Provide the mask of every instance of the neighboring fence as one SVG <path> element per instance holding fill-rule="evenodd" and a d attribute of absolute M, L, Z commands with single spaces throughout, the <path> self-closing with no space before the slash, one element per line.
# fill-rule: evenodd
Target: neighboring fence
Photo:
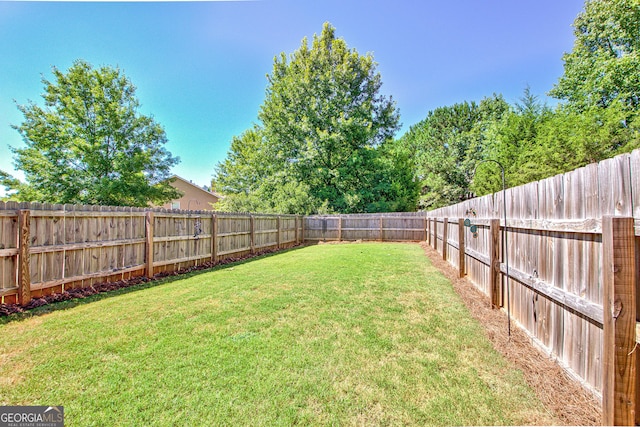
<path fill-rule="evenodd" d="M 428 242 L 465 276 L 487 295 L 495 306 L 509 308 L 513 319 L 540 345 L 588 386 L 602 396 L 605 425 L 631 425 L 639 421 L 634 408 L 639 404 L 637 364 L 640 350 L 636 350 L 636 323 L 638 317 L 638 273 L 640 269 L 640 228 L 637 222 L 640 217 L 640 150 L 623 155 L 567 173 L 507 190 L 506 195 L 507 225 L 503 216 L 504 200 L 502 192 L 428 212 Z M 477 226 L 477 238 L 472 235 L 469 225 Z M 506 229 L 507 248 L 503 240 Z M 506 284 L 507 261 L 509 278 Z"/>
<path fill-rule="evenodd" d="M 377 214 L 356 214 L 313 216 L 305 217 L 305 241 L 355 241 L 359 240 L 368 241 L 426 241 L 426 218 L 424 213 L 379 213 Z"/>
<path fill-rule="evenodd" d="M 12 203 L 0 203 L 0 303 L 26 303 L 33 297 L 54 293 L 99 282 L 112 281 L 175 271 L 208 262 L 214 263 L 229 257 L 237 257 L 270 249 L 282 249 L 303 242 L 303 217 L 288 215 L 266 215 L 232 214 L 207 211 L 177 211 L 156 209 Z"/>

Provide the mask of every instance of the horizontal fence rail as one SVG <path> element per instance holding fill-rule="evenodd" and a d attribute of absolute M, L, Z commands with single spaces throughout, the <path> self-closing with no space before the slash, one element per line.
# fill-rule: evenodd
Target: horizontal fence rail
<path fill-rule="evenodd" d="M 554 358 L 572 375 L 603 400 L 603 425 L 633 425 L 639 423 L 640 379 L 637 370 L 640 351 L 636 349 L 640 302 L 638 275 L 640 271 L 640 151 L 636 150 L 574 171 L 506 190 L 505 196 L 500 192 L 427 212 L 427 243 L 486 295 L 493 306 L 510 312 L 513 320 L 543 349 Z"/>
<path fill-rule="evenodd" d="M 302 216 L 286 215 L 235 214 L 207 211 L 185 211 L 154 209 L 0 202 L 0 302 L 27 304 L 31 298 L 61 292 L 67 289 L 91 286 L 96 283 L 129 279 L 142 276 L 151 277 L 160 273 L 168 273 L 207 263 L 214 264 L 227 258 L 239 257 L 268 250 L 284 249 L 303 242 L 303 220 Z"/>

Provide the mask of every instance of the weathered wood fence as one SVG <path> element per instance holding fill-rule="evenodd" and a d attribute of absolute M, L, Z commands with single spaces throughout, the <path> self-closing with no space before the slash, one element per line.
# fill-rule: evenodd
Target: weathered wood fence
<path fill-rule="evenodd" d="M 638 367 L 640 350 L 636 350 L 636 323 L 639 319 L 640 222 L 640 150 L 623 155 L 567 173 L 507 190 L 505 199 L 501 192 L 432 211 L 427 213 L 427 241 L 485 294 L 493 305 L 509 311 L 514 321 L 537 343 L 578 379 L 602 398 L 604 425 L 632 425 L 640 421 L 636 408 L 640 401 Z M 470 225 L 477 227 L 474 237 Z M 506 224 L 503 211 L 506 202 Z"/>
<path fill-rule="evenodd" d="M 229 257 L 237 257 L 270 249 L 283 249 L 303 242 L 303 220 L 300 216 L 280 215 L 231 214 L 207 211 L 177 211 L 154 209 L 12 203 L 0 203 L 0 302 L 25 304 L 33 297 L 60 292 L 66 289 L 89 286 L 98 282 L 113 281 L 140 276 L 151 277 L 158 273 L 175 271 L 208 262 L 214 263 Z"/>
<path fill-rule="evenodd" d="M 335 215 L 309 216 L 305 217 L 305 241 L 355 241 L 359 240 L 368 241 L 425 241 L 427 236 L 425 213 L 378 213 L 376 214 L 357 214 Z"/>

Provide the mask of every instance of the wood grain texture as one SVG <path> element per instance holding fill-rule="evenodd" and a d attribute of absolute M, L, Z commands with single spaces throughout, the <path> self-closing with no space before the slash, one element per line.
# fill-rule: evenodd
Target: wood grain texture
<path fill-rule="evenodd" d="M 565 339 L 565 351 L 568 365 L 581 377 L 586 377 L 586 361 L 589 356 L 590 349 L 586 347 L 588 328 L 581 318 L 570 313 L 565 313 L 565 325 L 569 325 L 568 331 L 573 335 Z M 567 291 L 574 295 L 584 298 L 586 294 L 586 290 L 589 285 L 582 277 L 582 263 L 591 261 L 585 258 L 583 241 L 579 239 L 571 239 L 567 238 L 564 244 L 564 253 L 565 265 L 563 269 L 563 282 Z M 584 180 L 580 170 L 563 175 L 563 188 L 564 196 L 563 217 L 581 219 L 585 217 L 584 190 Z"/>
<path fill-rule="evenodd" d="M 218 231 L 217 215 L 213 213 L 211 219 L 212 223 L 211 228 L 212 228 L 211 235 L 211 242 L 210 240 L 211 248 L 211 263 L 217 263 L 218 261 L 217 257 L 218 245 L 218 234 L 217 229 Z"/>
<path fill-rule="evenodd" d="M 636 299 L 635 244 L 634 240 L 633 219 L 628 217 L 620 217 L 604 216 L 603 221 L 604 326 L 603 375 L 603 425 L 635 425 L 636 357 L 632 353 L 635 348 L 636 308 Z"/>
<path fill-rule="evenodd" d="M 30 214 L 29 210 L 21 210 L 17 211 L 18 221 L 18 272 L 17 276 L 18 298 L 19 305 L 25 305 L 29 303 L 31 299 L 30 258 L 29 248 L 30 244 Z"/>
<path fill-rule="evenodd" d="M 446 216 L 443 220 L 442 244 L 442 256 L 444 260 L 447 260 L 448 250 L 448 219 Z"/>
<path fill-rule="evenodd" d="M 490 302 L 492 308 L 499 308 L 501 304 L 499 299 L 500 293 L 500 258 L 499 254 L 500 246 L 500 221 L 497 219 L 491 220 L 490 231 L 489 262 L 490 268 L 489 291 Z"/>
<path fill-rule="evenodd" d="M 524 285 L 536 293 L 547 298 L 552 302 L 576 313 L 599 324 L 603 324 L 603 310 L 601 305 L 593 303 L 583 298 L 577 296 L 571 292 L 551 285 L 520 271 L 511 266 L 509 270 L 510 277 Z M 506 274 L 506 269 L 503 263 L 500 267 L 501 271 Z"/>
<path fill-rule="evenodd" d="M 631 196 L 632 192 L 631 187 L 630 158 L 630 154 L 625 154 L 601 161 L 598 165 L 598 172 L 600 215 L 631 216 L 633 213 Z"/>
<path fill-rule="evenodd" d="M 462 278 L 466 275 L 465 254 L 465 232 L 464 219 L 459 217 L 457 230 L 458 236 L 458 265 L 459 277 Z"/>
<path fill-rule="evenodd" d="M 152 278 L 154 274 L 153 264 L 154 262 L 154 212 L 147 212 L 145 220 L 146 237 L 145 250 L 146 275 L 148 278 Z"/>
<path fill-rule="evenodd" d="M 255 218 L 252 214 L 250 217 L 250 249 L 252 254 L 255 253 Z"/>
<path fill-rule="evenodd" d="M 427 240 L 428 233 L 428 229 L 427 218 L 423 218 L 423 222 L 424 236 L 422 240 L 426 242 Z"/>

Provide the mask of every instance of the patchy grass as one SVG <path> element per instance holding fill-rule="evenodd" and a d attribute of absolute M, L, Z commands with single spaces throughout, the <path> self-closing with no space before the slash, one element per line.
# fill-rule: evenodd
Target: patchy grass
<path fill-rule="evenodd" d="M 430 425 L 551 424 L 556 422 L 535 398 L 519 373 L 496 353 L 453 290 L 450 282 L 432 267 L 417 244 L 366 244 L 313 246 L 201 273 L 107 298 L 0 325 L 0 405 L 64 405 L 67 425 L 326 425 Z"/>

